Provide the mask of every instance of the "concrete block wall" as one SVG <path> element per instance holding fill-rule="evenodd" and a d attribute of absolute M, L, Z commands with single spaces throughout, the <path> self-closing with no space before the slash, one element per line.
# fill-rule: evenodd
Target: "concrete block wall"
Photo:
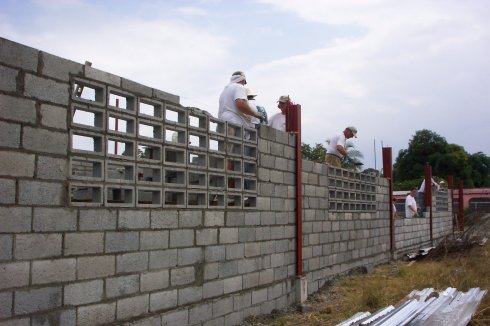
<path fill-rule="evenodd" d="M 226 124 L 196 109 L 180 107 L 178 96 L 144 86 L 121 77 L 0 38 L 0 283 L 0 325 L 22 324 L 77 325 L 111 324 L 152 325 L 236 325 L 247 317 L 287 307 L 295 301 L 295 137 L 268 127 L 248 131 Z M 367 177 L 303 160 L 304 231 L 303 236 L 304 271 L 309 282 L 309 294 L 322 286 L 326 277 L 360 266 L 373 265 L 387 261 L 389 254 L 387 180 Z M 90 138 L 89 150 L 74 148 L 73 134 Z M 82 111 L 90 117 L 91 124 L 82 124 L 73 117 Z M 80 86 L 93 92 L 90 100 L 78 95 Z M 119 99 L 129 111 L 119 111 L 110 94 Z M 132 152 L 132 156 L 115 149 L 116 142 Z M 174 123 L 166 122 L 166 110 L 173 111 Z M 116 118 L 124 127 L 120 130 L 111 125 Z M 139 127 L 149 129 L 152 133 L 140 134 Z M 447 225 L 442 223 L 437 232 L 444 233 Z"/>

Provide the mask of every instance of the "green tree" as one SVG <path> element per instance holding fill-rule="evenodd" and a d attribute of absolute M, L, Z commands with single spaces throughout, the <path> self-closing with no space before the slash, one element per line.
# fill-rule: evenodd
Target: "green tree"
<path fill-rule="evenodd" d="M 490 157 L 486 156 L 483 152 L 478 152 L 469 156 L 469 163 L 471 167 L 471 178 L 475 187 L 490 187 Z"/>
<path fill-rule="evenodd" d="M 323 162 L 325 161 L 326 149 L 324 146 L 318 143 L 315 144 L 315 147 L 311 147 L 309 144 L 303 143 L 302 144 L 302 157 L 305 159 L 312 161 L 319 162 Z"/>

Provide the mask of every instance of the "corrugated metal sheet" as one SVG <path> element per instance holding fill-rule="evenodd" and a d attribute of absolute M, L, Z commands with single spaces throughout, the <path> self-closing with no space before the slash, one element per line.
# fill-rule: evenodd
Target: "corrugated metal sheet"
<path fill-rule="evenodd" d="M 369 312 L 360 312 L 336 326 L 355 326 L 359 325 L 380 326 L 462 326 L 467 325 L 480 302 L 488 291 L 477 288 L 473 288 L 466 292 L 461 292 L 454 288 L 448 288 L 444 291 L 438 292 L 432 288 L 428 288 L 420 291 L 414 290 L 407 296 L 405 301 L 397 308 L 390 306 L 383 308 L 371 315 Z"/>

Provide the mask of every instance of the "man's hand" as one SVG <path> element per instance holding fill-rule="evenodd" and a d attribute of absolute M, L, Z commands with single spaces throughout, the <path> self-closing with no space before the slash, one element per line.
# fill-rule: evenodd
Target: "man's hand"
<path fill-rule="evenodd" d="M 351 157 L 347 156 L 345 156 L 345 160 L 349 163 L 354 163 L 354 161 Z"/>

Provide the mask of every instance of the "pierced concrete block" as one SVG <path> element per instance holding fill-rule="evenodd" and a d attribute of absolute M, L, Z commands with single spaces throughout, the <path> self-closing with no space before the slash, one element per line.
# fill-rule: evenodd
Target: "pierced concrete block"
<path fill-rule="evenodd" d="M 242 190 L 242 178 L 238 176 L 230 175 L 228 176 L 227 177 L 227 189 L 233 191 L 238 191 Z"/>
<path fill-rule="evenodd" d="M 135 194 L 134 187 L 119 185 L 106 185 L 105 188 L 105 205 L 108 206 L 131 207 L 134 207 L 135 199 Z"/>
<path fill-rule="evenodd" d="M 137 145 L 137 160 L 139 161 L 155 163 L 163 161 L 162 160 L 162 149 L 161 145 L 156 144 L 152 143 L 138 142 Z"/>
<path fill-rule="evenodd" d="M 186 191 L 183 189 L 165 189 L 164 192 L 164 207 L 181 207 L 181 208 L 185 207 L 186 203 Z"/>
<path fill-rule="evenodd" d="M 81 153 L 85 154 L 89 153 L 95 155 L 104 155 L 105 151 L 105 144 L 103 135 L 86 131 L 72 130 L 70 133 L 70 148 L 72 152 L 77 153 Z"/>
<path fill-rule="evenodd" d="M 208 124 L 209 125 L 208 130 L 210 134 L 214 134 L 216 135 L 223 136 L 223 138 L 226 134 L 226 126 L 225 122 L 219 119 L 211 117 L 209 117 Z"/>
<path fill-rule="evenodd" d="M 70 204 L 74 206 L 98 206 L 102 205 L 103 201 L 102 196 L 102 185 L 96 184 L 91 184 L 75 183 L 71 182 L 70 185 Z"/>
<path fill-rule="evenodd" d="M 72 89 L 71 96 L 73 101 L 88 103 L 92 105 L 105 106 L 106 100 L 106 89 L 105 85 L 101 84 L 91 81 L 75 78 L 72 82 Z"/>
<path fill-rule="evenodd" d="M 251 192 L 256 193 L 257 191 L 257 180 L 253 178 L 243 178 L 243 190 L 247 192 Z"/>
<path fill-rule="evenodd" d="M 161 166 L 157 165 L 138 164 L 137 169 L 137 183 L 139 184 L 156 185 L 161 185 L 162 183 L 162 170 Z"/>
<path fill-rule="evenodd" d="M 165 128 L 164 135 L 164 139 L 165 143 L 171 146 L 187 146 L 187 131 L 186 129 L 177 127 L 173 125 L 166 125 Z"/>
<path fill-rule="evenodd" d="M 186 185 L 186 170 L 182 169 L 170 168 L 164 168 L 164 175 L 163 182 L 165 186 L 170 186 L 185 187 Z"/>
<path fill-rule="evenodd" d="M 221 154 L 225 154 L 226 152 L 226 143 L 224 138 L 213 136 L 211 135 L 209 138 L 208 150 L 211 152 L 219 153 Z"/>
<path fill-rule="evenodd" d="M 257 144 L 257 140 L 258 138 L 257 134 L 257 130 L 253 128 L 244 127 L 243 130 L 244 135 L 243 140 L 246 142 Z"/>
<path fill-rule="evenodd" d="M 222 193 L 210 192 L 208 194 L 208 207 L 211 208 L 225 208 L 225 195 L 221 192 Z"/>
<path fill-rule="evenodd" d="M 227 140 L 227 144 L 226 146 L 227 150 L 226 151 L 227 155 L 234 156 L 242 157 L 243 153 L 242 144 L 243 143 L 235 141 Z"/>
<path fill-rule="evenodd" d="M 228 138 L 231 138 L 242 141 L 241 140 L 243 139 L 243 130 L 242 125 L 239 125 L 228 122 L 226 122 L 226 130 L 227 130 L 226 134 Z"/>
<path fill-rule="evenodd" d="M 242 194 L 238 193 L 227 193 L 226 196 L 226 207 L 228 208 L 237 209 L 241 209 L 242 207 Z"/>
<path fill-rule="evenodd" d="M 167 165 L 182 166 L 182 167 L 186 166 L 186 150 L 182 148 L 170 147 L 165 147 L 165 151 L 164 164 Z"/>
<path fill-rule="evenodd" d="M 200 114 L 192 112 L 188 112 L 188 127 L 193 129 L 197 129 L 203 131 L 203 132 L 207 132 L 208 123 L 207 118 L 208 120 L 208 116 L 203 114 Z"/>
<path fill-rule="evenodd" d="M 135 142 L 128 139 L 124 138 L 115 137 L 107 134 L 107 156 L 110 157 L 127 159 L 134 160 L 135 156 Z"/>
<path fill-rule="evenodd" d="M 188 136 L 188 146 L 190 149 L 201 150 L 205 151 L 208 147 L 208 139 L 206 134 L 198 133 L 194 131 L 190 130 L 189 129 Z"/>
<path fill-rule="evenodd" d="M 208 188 L 211 189 L 217 189 L 224 190 L 225 188 L 225 175 L 209 173 L 208 179 L 209 178 Z"/>
<path fill-rule="evenodd" d="M 187 166 L 192 168 L 199 169 L 205 169 L 207 166 L 207 154 L 199 152 L 197 152 L 189 150 L 187 153 L 188 160 L 187 161 Z"/>
<path fill-rule="evenodd" d="M 227 165 L 226 170 L 228 173 L 242 173 L 242 160 L 240 159 L 233 158 L 229 158 L 225 161 L 227 161 Z"/>
<path fill-rule="evenodd" d="M 207 174 L 204 172 L 195 171 L 191 170 L 187 170 L 187 186 L 191 188 L 206 188 L 207 186 Z"/>
<path fill-rule="evenodd" d="M 243 173 L 246 175 L 255 176 L 257 173 L 257 163 L 253 161 L 248 161 L 244 160 L 243 163 Z"/>
<path fill-rule="evenodd" d="M 104 177 L 103 160 L 93 158 L 79 157 L 71 157 L 69 166 L 70 172 L 70 178 L 72 179 L 92 181 L 101 181 Z"/>
<path fill-rule="evenodd" d="M 165 117 L 165 123 L 168 124 L 172 124 L 179 125 L 183 127 L 187 127 L 187 111 L 184 109 L 170 104 L 166 104 L 164 113 Z"/>
<path fill-rule="evenodd" d="M 101 109 L 91 106 L 74 103 L 71 108 L 71 115 L 72 119 L 71 124 L 76 127 L 91 130 L 99 131 L 103 131 L 105 128 L 104 124 L 105 120 L 105 111 Z"/>
<path fill-rule="evenodd" d="M 225 157 L 221 155 L 219 155 L 209 154 L 208 159 L 208 168 L 209 170 L 220 171 L 224 171 L 225 169 Z"/>
<path fill-rule="evenodd" d="M 107 108 L 132 114 L 136 114 L 136 97 L 132 94 L 112 87 L 108 87 Z"/>
<path fill-rule="evenodd" d="M 137 207 L 161 207 L 162 205 L 162 193 L 161 188 L 148 188 L 138 187 L 137 190 Z"/>
<path fill-rule="evenodd" d="M 140 138 L 144 138 L 149 139 L 155 141 L 161 141 L 162 139 L 162 127 L 161 123 L 155 122 L 153 122 L 149 120 L 138 119 L 138 137 Z"/>
<path fill-rule="evenodd" d="M 257 147 L 254 145 L 252 145 L 244 144 L 243 151 L 243 156 L 244 158 L 256 160 L 257 158 Z"/>
<path fill-rule="evenodd" d="M 149 118 L 161 121 L 163 118 L 163 104 L 162 102 L 144 98 L 139 99 L 138 108 L 138 115 L 140 116 Z"/>
<path fill-rule="evenodd" d="M 246 194 L 244 194 L 243 197 L 243 208 L 246 209 L 253 209 L 257 207 L 257 197 L 252 195 Z"/>
<path fill-rule="evenodd" d="M 188 192 L 187 190 L 187 207 L 191 208 L 204 207 L 202 208 L 207 207 L 207 193 L 203 191 L 197 192 L 199 191 L 193 191 L 189 190 Z"/>
<path fill-rule="evenodd" d="M 105 180 L 114 183 L 133 183 L 135 179 L 135 164 L 131 162 L 119 161 L 110 161 L 106 161 L 105 172 Z"/>
<path fill-rule="evenodd" d="M 108 111 L 107 114 L 107 132 L 110 134 L 115 134 L 121 136 L 130 136 L 134 137 L 136 133 L 135 117 L 131 116 L 127 114 L 119 113 Z"/>

